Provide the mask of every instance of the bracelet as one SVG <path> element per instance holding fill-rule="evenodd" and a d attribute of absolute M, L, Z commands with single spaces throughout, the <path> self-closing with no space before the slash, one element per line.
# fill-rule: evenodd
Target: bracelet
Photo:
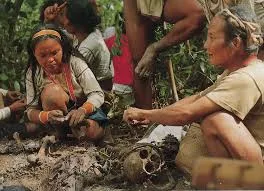
<path fill-rule="evenodd" d="M 48 120 L 49 111 L 41 111 L 39 114 L 39 121 L 44 124 L 47 124 Z"/>
<path fill-rule="evenodd" d="M 89 102 L 85 102 L 80 108 L 84 109 L 86 114 L 89 114 L 93 112 L 94 110 L 94 105 L 93 104 Z"/>

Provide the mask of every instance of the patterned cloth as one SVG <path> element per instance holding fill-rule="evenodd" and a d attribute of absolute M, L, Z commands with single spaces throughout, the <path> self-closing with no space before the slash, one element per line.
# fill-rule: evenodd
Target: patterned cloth
<path fill-rule="evenodd" d="M 236 28 L 239 28 L 246 32 L 247 36 L 247 45 L 246 45 L 248 49 L 259 47 L 263 44 L 262 34 L 261 32 L 261 28 L 259 24 L 254 22 L 250 22 L 244 21 L 235 15 L 231 13 L 228 9 L 223 9 L 222 11 L 217 14 L 224 16 L 227 19 L 230 24 Z"/>
<path fill-rule="evenodd" d="M 254 10 L 254 0 L 198 0 L 202 6 L 207 18 L 209 23 L 211 21 L 215 14 L 226 8 L 234 6 L 239 4 L 243 4 L 252 10 Z"/>
<path fill-rule="evenodd" d="M 262 28 L 262 32 L 264 33 L 264 0 L 255 0 L 255 2 L 254 9 L 257 16 L 260 24 Z"/>

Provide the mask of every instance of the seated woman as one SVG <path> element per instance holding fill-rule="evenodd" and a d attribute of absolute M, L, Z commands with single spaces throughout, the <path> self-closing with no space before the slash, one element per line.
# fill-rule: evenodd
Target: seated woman
<path fill-rule="evenodd" d="M 29 59 L 26 76 L 26 85 L 27 103 L 29 106 L 27 110 L 27 114 L 29 121 L 35 124 L 50 125 L 54 125 L 64 132 L 59 133 L 58 137 L 64 137 L 67 133 L 71 133 L 78 138 L 100 139 L 104 134 L 104 125 L 107 120 L 105 114 L 99 109 L 104 101 L 104 95 L 95 77 L 83 59 L 76 56 L 72 55 L 72 47 L 67 37 L 62 31 L 51 24 L 38 26 L 29 39 L 28 48 Z M 71 128 L 71 132 L 65 127 L 65 123 Z M 28 125 L 29 132 L 31 125 Z"/>
<path fill-rule="evenodd" d="M 82 55 L 97 79 L 102 89 L 107 91 L 111 91 L 113 84 L 112 79 L 114 75 L 114 71 L 112 61 L 111 63 L 110 53 L 105 43 L 101 33 L 101 32 L 95 28 L 99 25 L 101 20 L 97 13 L 96 6 L 94 2 L 86 0 L 68 0 L 66 4 L 62 5 L 58 3 L 52 6 L 48 6 L 44 11 L 44 21 L 55 21 L 60 23 L 73 37 L 73 42 L 74 46 Z M 57 8 L 62 6 L 66 6 L 63 8 Z"/>
<path fill-rule="evenodd" d="M 188 149 L 197 148 L 198 142 L 193 140 L 193 145 L 188 146 L 188 133 L 181 143 L 179 152 L 176 158 L 176 162 L 182 169 L 192 167 L 194 161 L 201 155 L 207 152 L 211 156 L 216 157 L 233 158 L 263 164 L 264 146 L 264 130 L 263 126 L 264 118 L 264 65 L 262 61 L 257 58 L 258 49 L 263 42 L 260 27 L 256 22 L 254 13 L 249 11 L 242 7 L 237 6 L 222 11 L 213 18 L 209 26 L 207 38 L 204 46 L 209 56 L 209 61 L 214 65 L 226 69 L 223 73 L 212 86 L 199 94 L 188 97 L 181 100 L 170 106 L 161 109 L 149 110 L 144 110 L 133 108 L 128 109 L 124 113 L 124 120 L 131 122 L 137 120 L 143 122 L 154 122 L 169 125 L 183 125 L 203 119 L 200 127 L 202 136 L 197 140 L 203 142 L 204 148 L 191 151 Z M 193 139 L 200 135 L 192 135 Z"/>

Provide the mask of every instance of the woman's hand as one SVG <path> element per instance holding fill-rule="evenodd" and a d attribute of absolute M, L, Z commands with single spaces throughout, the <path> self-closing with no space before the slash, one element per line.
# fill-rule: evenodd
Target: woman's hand
<path fill-rule="evenodd" d="M 131 107 L 124 111 L 123 118 L 123 120 L 131 124 L 149 124 L 150 122 L 149 120 L 143 117 L 143 112 L 144 110 L 136 108 Z"/>
<path fill-rule="evenodd" d="M 62 124 L 65 120 L 65 118 L 62 111 L 60 110 L 51 110 L 50 112 L 49 110 L 48 117 L 48 122 L 53 125 L 57 125 Z"/>
<path fill-rule="evenodd" d="M 85 118 L 85 109 L 81 108 L 76 109 L 78 110 L 73 110 L 68 113 L 66 117 L 69 119 L 69 125 L 70 127 L 74 127 L 83 122 Z"/>
<path fill-rule="evenodd" d="M 50 21 L 54 21 L 63 9 L 65 7 L 66 3 L 65 1 L 64 3 L 59 6 L 56 2 L 54 5 L 50 6 L 47 7 L 44 11 L 44 21 L 46 22 Z"/>

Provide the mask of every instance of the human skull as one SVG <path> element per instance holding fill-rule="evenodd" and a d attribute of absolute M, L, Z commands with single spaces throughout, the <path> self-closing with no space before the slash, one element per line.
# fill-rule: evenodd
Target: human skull
<path fill-rule="evenodd" d="M 124 168 L 124 173 L 127 178 L 132 182 L 143 182 L 148 176 L 153 175 L 159 171 L 163 165 L 163 159 L 157 149 L 152 146 L 148 145 L 144 145 L 144 146 L 133 149 L 127 157 L 125 158 L 123 166 Z"/>

